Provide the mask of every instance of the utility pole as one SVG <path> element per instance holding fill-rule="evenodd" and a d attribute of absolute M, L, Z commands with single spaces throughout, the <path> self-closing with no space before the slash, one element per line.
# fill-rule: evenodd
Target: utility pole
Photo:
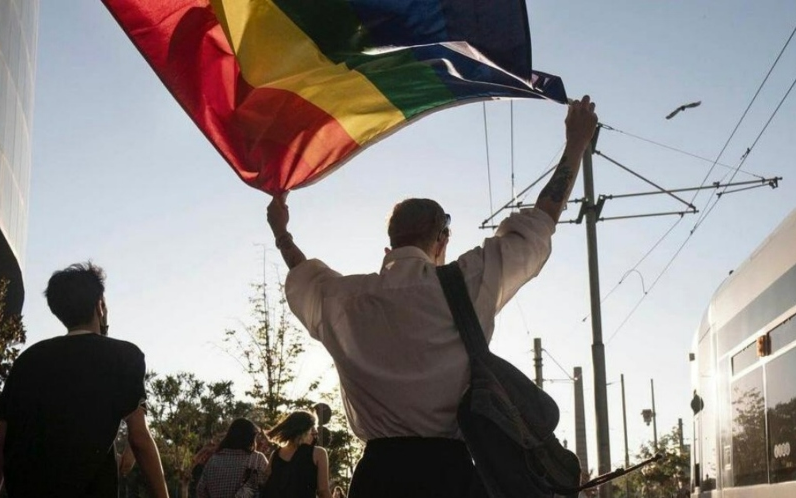
<path fill-rule="evenodd" d="M 595 199 L 593 178 L 592 159 L 599 133 L 598 127 L 583 157 L 582 165 L 584 189 L 583 212 L 585 212 L 587 241 L 592 332 L 592 357 L 594 372 L 594 381 L 595 403 L 598 455 L 598 474 L 602 475 L 611 471 L 610 442 L 608 415 L 605 358 L 605 350 L 602 337 L 602 326 L 600 297 L 598 252 L 596 226 L 598 215 L 595 205 Z M 599 498 L 611 498 L 611 484 L 599 487 Z"/>
<path fill-rule="evenodd" d="M 575 451 L 580 461 L 582 467 L 587 474 L 589 470 L 587 444 L 585 421 L 585 416 L 582 369 L 581 367 L 574 367 L 573 374 L 574 379 L 575 405 Z"/>
<path fill-rule="evenodd" d="M 679 438 L 679 448 L 681 456 L 684 451 L 684 446 L 683 427 L 683 423 L 682 418 L 678 418 Z"/>
<path fill-rule="evenodd" d="M 717 190 L 717 196 L 763 187 L 777 188 L 782 177 L 759 178 L 754 180 L 722 183 L 718 182 L 693 187 L 674 189 L 666 189 L 635 172 L 626 166 L 597 150 L 596 143 L 601 129 L 617 131 L 606 125 L 598 123 L 593 139 L 583 157 L 584 199 L 570 199 L 568 203 L 581 203 L 581 208 L 576 219 L 560 220 L 559 224 L 579 224 L 586 220 L 592 331 L 592 357 L 594 373 L 596 427 L 598 450 L 598 468 L 600 475 L 611 471 L 607 397 L 606 368 L 605 350 L 602 338 L 598 260 L 597 248 L 596 221 L 620 220 L 662 216 L 682 216 L 699 212 L 693 204 L 675 195 L 682 192 L 709 190 Z M 644 192 L 595 196 L 593 179 L 592 158 L 594 154 L 652 186 L 656 190 Z M 602 210 L 606 201 L 652 195 L 666 195 L 684 206 L 674 211 L 656 212 L 602 217 Z M 480 229 L 496 229 L 495 219 L 502 211 L 532 207 L 535 204 L 526 204 L 517 200 L 530 190 L 555 168 L 551 169 L 494 212 L 481 223 Z M 610 498 L 611 492 L 610 486 L 601 486 L 599 498 Z M 644 410 L 643 414 L 647 423 L 647 413 L 651 410 Z M 654 433 L 657 447 L 657 432 Z M 732 190 L 726 190 L 730 187 L 736 187 Z"/>
<path fill-rule="evenodd" d="M 630 466 L 629 458 L 628 441 L 627 424 L 626 409 L 625 392 L 624 375 L 620 374 L 621 389 L 622 401 L 623 419 L 624 439 L 625 461 L 625 469 L 629 468 Z M 625 496 L 629 498 L 630 494 L 629 489 L 629 479 L 625 476 Z"/>
<path fill-rule="evenodd" d="M 657 421 L 656 423 L 657 415 L 655 405 L 654 384 L 654 380 L 650 379 L 651 390 L 652 404 L 652 420 L 653 426 L 654 444 L 654 448 L 657 453 L 658 450 L 657 427 Z"/>
<path fill-rule="evenodd" d="M 542 358 L 542 353 L 541 338 L 534 338 L 534 356 L 535 378 L 535 382 L 539 388 L 543 390 Z"/>

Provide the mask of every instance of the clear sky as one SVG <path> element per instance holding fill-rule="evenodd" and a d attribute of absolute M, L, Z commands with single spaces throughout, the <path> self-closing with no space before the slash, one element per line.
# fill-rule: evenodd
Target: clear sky
<path fill-rule="evenodd" d="M 243 185 L 182 111 L 98 0 L 41 0 L 40 18 L 24 313 L 30 343 L 64 332 L 41 296 L 52 271 L 89 257 L 106 269 L 112 335 L 137 343 L 147 354 L 148 367 L 162 374 L 188 370 L 207 380 L 246 380 L 235 360 L 223 351 L 223 333 L 247 318 L 251 282 L 286 274 L 265 222 L 264 209 L 270 197 Z M 796 24 L 796 3 L 791 0 L 642 2 L 529 2 L 535 68 L 561 76 L 571 98 L 588 92 L 596 102 L 600 121 L 626 133 L 603 130 L 597 149 L 663 187 L 682 189 L 730 176 L 796 77 L 796 41 L 784 54 L 721 159 L 708 176 L 712 164 L 629 136 L 634 135 L 715 160 Z M 601 285 L 606 295 L 632 267 L 637 269 L 603 302 L 603 324 L 606 349 L 612 462 L 624 462 L 619 374 L 625 375 L 631 453 L 653 435 L 639 413 L 650 406 L 650 379 L 654 379 L 659 436 L 671 430 L 682 417 L 690 439 L 689 353 L 693 334 L 715 288 L 796 205 L 793 159 L 796 155 L 796 95 L 786 100 L 734 179 L 749 180 L 755 175 L 786 177 L 778 189 L 763 188 L 724 196 L 622 328 L 618 328 L 684 242 L 699 215 L 686 216 L 640 265 L 635 266 L 677 220 L 671 217 L 610 221 L 598 225 Z M 510 102 L 471 104 L 431 115 L 377 144 L 321 182 L 290 194 L 291 230 L 308 257 L 318 257 L 343 273 L 378 271 L 386 243 L 386 217 L 395 201 L 414 196 L 435 197 L 454 218 L 449 258 L 478 244 L 490 232 L 477 227 L 495 209 L 512 199 L 512 161 L 515 191 L 521 191 L 552 164 L 563 145 L 563 106 L 540 101 L 515 101 L 512 135 Z M 492 349 L 533 376 L 532 338 L 542 337 L 548 391 L 558 400 L 563 414 L 558 435 L 574 444 L 572 383 L 562 381 L 575 365 L 584 367 L 590 468 L 597 467 L 589 320 L 585 227 L 560 224 L 550 260 L 540 276 L 525 287 L 500 315 Z M 596 193 L 613 194 L 648 191 L 650 187 L 600 157 L 594 157 Z M 603 216 L 677 210 L 678 202 L 661 196 L 607 201 Z M 329 357 L 316 345 L 301 367 L 305 378 L 333 373 Z M 702 104 L 667 121 L 664 117 L 679 105 L 700 100 Z M 701 211 L 712 198 L 704 192 L 694 202 Z"/>

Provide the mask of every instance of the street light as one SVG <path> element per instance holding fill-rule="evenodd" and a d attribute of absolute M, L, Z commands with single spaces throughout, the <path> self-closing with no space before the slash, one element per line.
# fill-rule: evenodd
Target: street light
<path fill-rule="evenodd" d="M 641 414 L 646 425 L 649 426 L 652 421 L 654 414 L 654 412 L 650 409 L 645 409 L 643 410 L 642 410 Z"/>

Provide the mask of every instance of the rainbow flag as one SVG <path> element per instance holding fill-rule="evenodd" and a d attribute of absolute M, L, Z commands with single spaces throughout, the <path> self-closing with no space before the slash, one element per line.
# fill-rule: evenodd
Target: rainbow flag
<path fill-rule="evenodd" d="M 530 34 L 524 0 L 102 0 L 114 17 L 180 104 L 235 171 L 248 185 L 273 194 L 303 186 L 335 170 L 360 150 L 425 114 L 469 101 L 503 98 L 547 98 L 565 104 L 566 95 L 560 78 L 531 70 Z"/>

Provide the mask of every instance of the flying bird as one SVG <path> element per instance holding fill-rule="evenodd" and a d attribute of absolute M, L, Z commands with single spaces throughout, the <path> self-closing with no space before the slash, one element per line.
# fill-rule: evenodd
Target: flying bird
<path fill-rule="evenodd" d="M 698 107 L 701 103 L 701 101 L 696 101 L 698 102 L 694 102 L 680 106 L 668 115 L 666 117 L 667 120 L 672 118 L 680 112 L 686 109 L 691 108 Z"/>

